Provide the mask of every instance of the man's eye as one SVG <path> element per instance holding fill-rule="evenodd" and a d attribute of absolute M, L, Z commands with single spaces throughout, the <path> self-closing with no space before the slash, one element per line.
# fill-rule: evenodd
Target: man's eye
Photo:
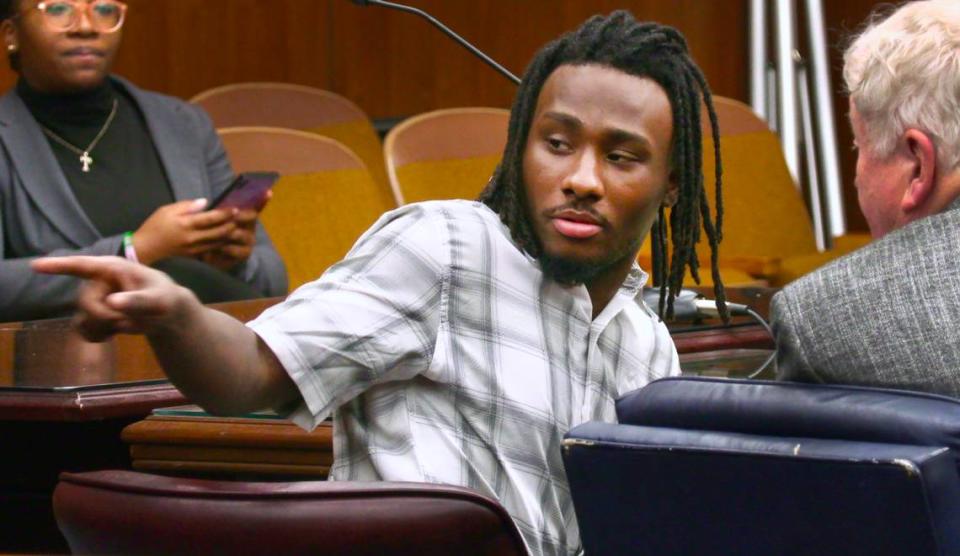
<path fill-rule="evenodd" d="M 564 150 L 567 148 L 567 144 L 563 141 L 559 139 L 555 138 L 547 138 L 547 142 L 550 147 L 555 150 Z"/>
<path fill-rule="evenodd" d="M 630 162 L 635 161 L 638 159 L 631 155 L 624 153 L 616 152 L 612 152 L 607 155 L 607 159 L 612 162 L 618 163 L 623 162 Z"/>

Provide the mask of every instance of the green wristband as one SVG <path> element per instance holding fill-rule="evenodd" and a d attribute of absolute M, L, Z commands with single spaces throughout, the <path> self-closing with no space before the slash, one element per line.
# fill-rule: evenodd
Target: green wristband
<path fill-rule="evenodd" d="M 128 260 L 138 263 L 139 262 L 137 256 L 133 243 L 133 233 L 128 231 L 124 233 L 122 237 L 124 257 Z"/>

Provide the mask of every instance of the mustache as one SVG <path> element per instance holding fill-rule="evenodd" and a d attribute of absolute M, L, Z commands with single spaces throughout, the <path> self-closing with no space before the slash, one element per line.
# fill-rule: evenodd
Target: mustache
<path fill-rule="evenodd" d="M 598 224 L 605 228 L 609 227 L 609 223 L 606 217 L 601 214 L 590 204 L 575 201 L 547 209 L 540 214 L 547 218 L 552 218 L 565 211 L 571 211 L 588 214 Z"/>

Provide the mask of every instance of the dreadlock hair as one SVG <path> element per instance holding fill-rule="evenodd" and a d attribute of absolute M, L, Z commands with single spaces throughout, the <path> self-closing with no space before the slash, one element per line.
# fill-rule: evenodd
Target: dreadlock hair
<path fill-rule="evenodd" d="M 629 12 L 621 10 L 606 16 L 593 16 L 577 29 L 549 43 L 536 54 L 525 73 L 512 106 L 504 157 L 478 199 L 497 212 L 519 246 L 534 258 L 541 257 L 542 248 L 530 222 L 522 170 L 523 155 L 539 95 L 547 78 L 561 65 L 599 65 L 611 67 L 632 75 L 652 79 L 664 89 L 672 106 L 673 130 L 671 161 L 679 186 L 678 201 L 670 212 L 668 233 L 664 208 L 659 208 L 659 217 L 652 230 L 653 284 L 660 287 L 659 314 L 672 319 L 674 298 L 681 288 L 686 271 L 699 283 L 699 264 L 695 248 L 701 236 L 701 224 L 711 247 L 711 269 L 718 311 L 725 322 L 729 318 L 718 268 L 718 246 L 722 238 L 721 168 L 718 126 L 709 88 L 703 75 L 689 55 L 685 39 L 675 28 L 653 23 L 639 23 Z M 701 96 L 707 108 L 712 130 L 716 180 L 715 217 L 711 218 L 709 203 L 703 186 L 700 108 Z M 667 244 L 668 235 L 672 244 L 672 256 Z"/>

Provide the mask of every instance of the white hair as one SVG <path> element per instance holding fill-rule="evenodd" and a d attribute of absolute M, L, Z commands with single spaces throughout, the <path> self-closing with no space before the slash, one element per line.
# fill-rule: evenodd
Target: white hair
<path fill-rule="evenodd" d="M 860 145 L 883 159 L 893 153 L 898 139 L 909 128 L 920 129 L 931 136 L 937 149 L 937 163 L 941 171 L 952 171 L 960 162 L 960 0 L 925 0 L 906 3 L 886 19 L 872 22 L 852 43 L 845 52 L 843 75 L 849 95 L 865 125 L 868 145 Z"/>

